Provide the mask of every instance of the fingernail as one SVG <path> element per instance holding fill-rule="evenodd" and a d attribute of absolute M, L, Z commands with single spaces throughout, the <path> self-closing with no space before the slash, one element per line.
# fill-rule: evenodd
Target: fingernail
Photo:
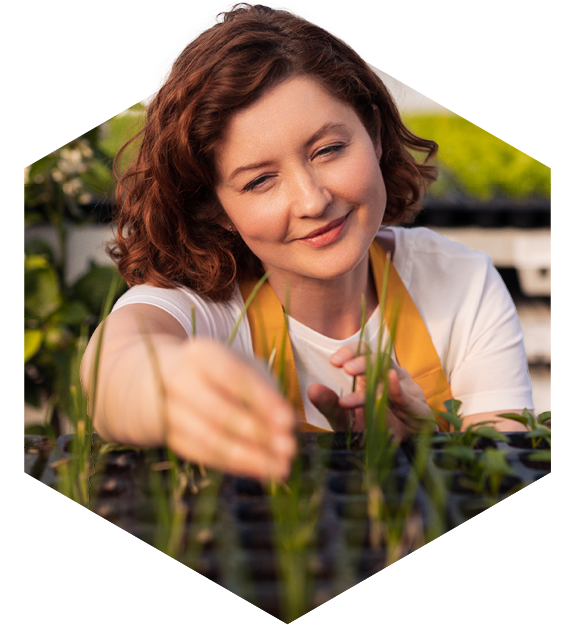
<path fill-rule="evenodd" d="M 340 406 L 345 408 L 346 407 L 352 407 L 354 402 L 352 396 L 350 395 L 346 395 L 348 396 L 341 397 L 339 401 Z"/>
<path fill-rule="evenodd" d="M 336 353 L 337 354 L 332 355 L 330 359 L 331 363 L 335 365 L 341 365 L 343 362 L 344 361 L 342 356 L 341 355 Z"/>
<path fill-rule="evenodd" d="M 354 361 L 349 361 L 344 367 L 345 371 L 350 374 L 353 375 L 360 373 L 361 373 L 362 366 L 360 362 Z"/>

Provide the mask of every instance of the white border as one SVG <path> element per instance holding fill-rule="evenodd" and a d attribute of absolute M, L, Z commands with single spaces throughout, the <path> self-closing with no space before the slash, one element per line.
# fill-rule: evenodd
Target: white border
<path fill-rule="evenodd" d="M 555 432 L 553 474 L 301 619 L 310 622 L 344 623 L 353 618 L 398 618 L 410 623 L 425 620 L 451 622 L 556 622 L 570 575 L 563 576 L 561 562 L 571 565 L 573 508 L 567 503 L 574 486 L 562 482 L 567 425 L 560 422 L 573 420 L 566 410 L 571 364 L 562 356 L 574 344 L 567 329 L 572 293 L 570 233 L 573 219 L 571 160 L 573 101 L 568 89 L 571 72 L 568 21 L 563 2 L 538 3 L 486 0 L 480 3 L 416 0 L 408 2 L 287 0 L 269 5 L 286 7 L 342 37 L 369 62 L 553 168 L 554 392 Z M 4 340 L 9 343 L 1 378 L 8 405 L 4 418 L 9 436 L 2 453 L 3 507 L 2 529 L 5 611 L 18 615 L 18 621 L 157 622 L 170 620 L 271 622 L 272 618 L 41 485 L 21 472 L 22 396 L 20 315 L 23 290 L 20 269 L 22 242 L 22 171 L 23 167 L 157 90 L 176 55 L 193 36 L 212 24 L 216 13 L 231 6 L 224 1 L 142 0 L 101 0 L 96 3 L 36 1 L 12 5 L 3 22 L 9 38 L 3 40 L 3 116 L 4 240 L 2 265 L 10 296 L 4 298 Z"/>

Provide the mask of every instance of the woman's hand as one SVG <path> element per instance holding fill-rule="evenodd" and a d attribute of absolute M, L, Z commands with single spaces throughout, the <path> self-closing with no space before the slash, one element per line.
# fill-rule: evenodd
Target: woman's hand
<path fill-rule="evenodd" d="M 91 339 L 83 359 L 81 373 L 83 386 L 90 398 L 91 413 L 96 431 L 106 440 L 143 447 L 168 445 L 181 458 L 227 472 L 244 474 L 263 479 L 287 477 L 296 448 L 295 436 L 296 414 L 263 367 L 209 338 L 197 338 L 190 342 L 181 325 L 169 314 L 155 306 L 134 304 L 113 312 L 106 321 L 98 378 L 98 395 L 95 404 L 92 389 L 92 370 L 101 326 Z"/>
<path fill-rule="evenodd" d="M 357 343 L 343 347 L 330 358 L 331 365 L 344 369 L 348 374 L 356 377 L 356 387 L 354 392 L 340 398 L 330 389 L 323 385 L 315 384 L 308 389 L 308 395 L 311 401 L 328 419 L 335 430 L 344 430 L 349 411 L 354 410 L 353 430 L 363 430 L 365 426 L 364 410 L 366 395 L 366 358 L 363 347 L 360 351 L 360 355 L 356 356 L 358 347 Z M 412 379 L 408 372 L 392 361 L 388 376 L 388 391 L 389 405 L 386 417 L 388 425 L 396 436 L 402 440 L 426 427 L 426 422 L 417 418 L 433 418 L 433 413 L 427 404 L 422 390 Z"/>
<path fill-rule="evenodd" d="M 198 339 L 182 346 L 180 357 L 170 365 L 170 370 L 164 381 L 165 399 L 165 442 L 178 456 L 228 472 L 249 474 L 261 478 L 267 477 L 284 478 L 288 475 L 296 447 L 294 433 L 296 418 L 291 405 L 279 392 L 265 371 L 215 341 L 204 339 Z"/>

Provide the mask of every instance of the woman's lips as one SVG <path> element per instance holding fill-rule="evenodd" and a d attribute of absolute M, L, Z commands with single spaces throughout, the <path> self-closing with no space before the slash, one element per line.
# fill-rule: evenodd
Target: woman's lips
<path fill-rule="evenodd" d="M 348 214 L 341 218 L 333 221 L 323 228 L 314 231 L 307 236 L 296 240 L 313 247 L 322 247 L 330 244 L 337 240 L 343 231 L 347 222 Z"/>

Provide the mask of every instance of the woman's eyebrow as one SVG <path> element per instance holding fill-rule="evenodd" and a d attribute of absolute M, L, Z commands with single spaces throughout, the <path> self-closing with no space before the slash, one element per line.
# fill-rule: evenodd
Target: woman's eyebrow
<path fill-rule="evenodd" d="M 330 132 L 336 130 L 340 131 L 343 130 L 348 130 L 348 126 L 343 123 L 328 122 L 321 126 L 306 142 L 304 147 L 308 148 L 314 143 Z"/>
<path fill-rule="evenodd" d="M 328 122 L 323 125 L 305 142 L 304 147 L 307 149 L 317 141 L 330 132 L 336 130 L 348 130 L 348 126 L 343 123 Z M 229 183 L 239 174 L 245 171 L 272 166 L 274 162 L 270 161 L 263 162 L 255 163 L 239 167 L 233 170 L 228 179 Z"/>
<path fill-rule="evenodd" d="M 251 164 L 239 167 L 234 170 L 231 174 L 228 179 L 230 182 L 239 174 L 243 172 L 264 167 L 272 166 L 272 161 L 266 161 L 264 162 Z"/>

